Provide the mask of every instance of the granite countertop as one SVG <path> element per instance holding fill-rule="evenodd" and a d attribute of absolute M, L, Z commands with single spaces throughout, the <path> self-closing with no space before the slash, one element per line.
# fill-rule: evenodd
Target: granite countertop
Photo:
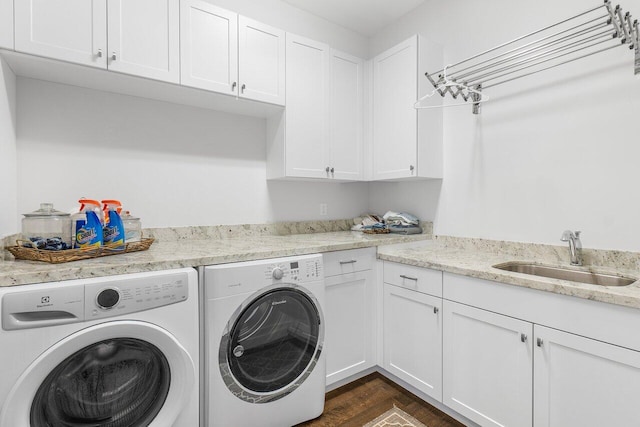
<path fill-rule="evenodd" d="M 148 235 L 157 238 L 150 250 L 60 264 L 26 261 L 0 260 L 0 286 L 9 286 L 178 268 L 193 267 L 378 246 L 378 258 L 487 280 L 640 309 L 640 281 L 624 287 L 606 287 L 504 271 L 491 266 L 510 261 L 535 263 L 569 268 L 569 256 L 567 247 L 440 236 L 432 237 L 432 223 L 422 224 L 425 234 L 407 236 L 395 234 L 366 234 L 346 230 L 353 224 L 345 220 L 336 221 L 285 223 L 252 225 L 150 229 Z M 585 267 L 571 267 L 640 279 L 640 253 L 584 249 L 583 254 Z"/>
<path fill-rule="evenodd" d="M 130 253 L 59 264 L 19 260 L 15 261 L 11 260 L 0 261 L 0 286 L 10 286 L 84 278 L 188 267 L 192 267 L 305 254 L 318 253 L 408 242 L 414 242 L 431 238 L 430 234 L 406 236 L 395 234 L 364 234 L 360 232 L 344 231 L 323 232 L 310 234 L 264 235 L 257 233 L 238 233 L 233 237 L 217 236 L 205 239 L 195 240 L 184 234 L 175 239 L 162 236 L 147 251 Z"/>
<path fill-rule="evenodd" d="M 564 247 L 471 239 L 436 237 L 435 239 L 406 247 L 378 246 L 378 258 L 385 260 L 493 281 L 597 301 L 635 308 L 640 308 L 640 280 L 626 286 L 600 286 L 506 271 L 497 269 L 491 266 L 511 261 L 549 265 L 588 271 L 594 271 L 633 278 L 640 279 L 640 254 L 636 253 L 615 251 L 584 250 L 585 265 L 581 267 L 570 267 L 568 249 Z"/>

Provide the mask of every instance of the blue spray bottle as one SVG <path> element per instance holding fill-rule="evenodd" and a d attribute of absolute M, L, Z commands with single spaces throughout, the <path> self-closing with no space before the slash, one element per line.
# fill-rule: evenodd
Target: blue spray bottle
<path fill-rule="evenodd" d="M 114 249 L 119 249 L 121 250 L 125 248 L 125 232 L 122 220 L 120 214 L 122 207 L 121 202 L 114 200 L 102 200 L 105 220 L 105 225 L 103 230 L 104 240 L 104 245 L 109 248 Z"/>
<path fill-rule="evenodd" d="M 103 240 L 102 223 L 96 211 L 100 212 L 100 203 L 94 200 L 84 199 L 80 199 L 80 212 L 73 222 L 73 226 L 74 248 L 100 248 L 103 244 Z"/>

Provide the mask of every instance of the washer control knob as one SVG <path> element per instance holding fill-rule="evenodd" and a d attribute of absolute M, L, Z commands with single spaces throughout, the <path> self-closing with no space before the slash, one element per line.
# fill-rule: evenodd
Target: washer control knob
<path fill-rule="evenodd" d="M 272 277 L 277 280 L 279 280 L 283 278 L 284 274 L 283 270 L 279 267 L 275 267 L 272 272 Z"/>
<path fill-rule="evenodd" d="M 112 288 L 108 288 L 101 291 L 97 296 L 96 301 L 99 307 L 103 309 L 110 309 L 117 305 L 120 300 L 120 294 L 117 289 Z"/>

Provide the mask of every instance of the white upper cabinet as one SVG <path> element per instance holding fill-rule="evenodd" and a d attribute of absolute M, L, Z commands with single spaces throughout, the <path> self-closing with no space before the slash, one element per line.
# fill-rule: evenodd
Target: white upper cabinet
<path fill-rule="evenodd" d="M 108 0 L 108 69 L 115 71 L 176 83 L 180 82 L 179 27 L 180 4 L 178 0 Z"/>
<path fill-rule="evenodd" d="M 240 15 L 238 28 L 239 62 L 239 97 L 281 105 L 285 105 L 285 32 Z"/>
<path fill-rule="evenodd" d="M 307 178 L 330 179 L 338 181 L 355 181 L 363 179 L 363 60 L 332 49 L 326 44 L 288 33 L 286 37 L 286 109 L 284 115 L 268 120 L 268 134 L 267 175 L 269 179 L 290 178 Z"/>
<path fill-rule="evenodd" d="M 285 105 L 285 32 L 212 5 L 203 0 L 181 0 L 181 84 L 248 99 L 280 105 Z"/>
<path fill-rule="evenodd" d="M 0 0 L 0 48 L 14 49 L 14 7 L 13 0 Z"/>
<path fill-rule="evenodd" d="M 327 178 L 329 165 L 328 146 L 329 90 L 329 67 L 330 51 L 328 45 L 291 34 L 286 35 L 286 74 L 285 149 L 286 175 L 290 177 Z"/>
<path fill-rule="evenodd" d="M 363 175 L 363 59 L 335 50 L 331 51 L 330 135 L 329 142 L 330 158 L 329 162 L 332 178 L 344 180 L 361 180 Z"/>
<path fill-rule="evenodd" d="M 107 64 L 107 27 L 106 0 L 20 0 L 15 2 L 15 49 L 18 51 L 48 57 L 95 67 L 106 68 Z"/>
<path fill-rule="evenodd" d="M 17 51 L 33 54 L 154 79 L 179 83 L 179 0 L 26 0 L 15 2 L 15 43 Z"/>
<path fill-rule="evenodd" d="M 439 49 L 427 43 L 423 37 L 414 36 L 375 57 L 373 61 L 373 127 L 372 131 L 373 173 L 373 180 L 388 180 L 419 177 L 424 178 L 442 178 L 442 109 L 424 110 L 419 111 L 414 108 L 414 104 L 422 93 L 427 93 L 428 80 L 424 76 L 424 71 L 441 65 L 441 54 Z"/>
<path fill-rule="evenodd" d="M 181 84 L 231 95 L 237 94 L 238 72 L 237 14 L 214 6 L 204 1 L 198 0 L 182 0 L 180 17 L 181 21 Z"/>

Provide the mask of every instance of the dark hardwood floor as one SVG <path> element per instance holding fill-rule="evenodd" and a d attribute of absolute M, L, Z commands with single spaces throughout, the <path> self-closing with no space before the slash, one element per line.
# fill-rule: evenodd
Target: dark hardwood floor
<path fill-rule="evenodd" d="M 361 427 L 393 407 L 394 405 L 406 412 L 429 427 L 463 427 L 465 426 L 452 418 L 386 378 L 377 372 L 369 375 L 328 393 L 326 396 L 324 413 L 318 418 L 298 425 L 297 427 Z"/>

